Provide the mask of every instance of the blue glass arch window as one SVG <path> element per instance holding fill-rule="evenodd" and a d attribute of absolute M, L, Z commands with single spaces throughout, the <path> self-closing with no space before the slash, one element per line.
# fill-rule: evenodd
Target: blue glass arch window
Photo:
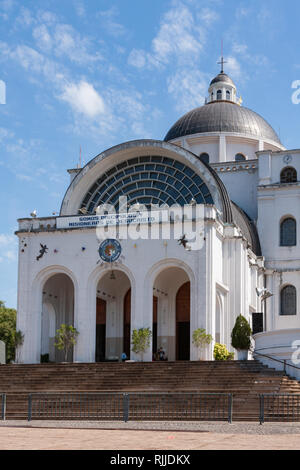
<path fill-rule="evenodd" d="M 107 170 L 91 187 L 83 199 L 81 204 L 81 208 L 86 208 L 89 213 L 93 213 L 99 205 L 105 203 L 113 205 L 117 211 L 118 209 L 119 196 L 126 196 L 130 205 L 138 203 L 147 205 L 156 204 L 162 205 L 166 203 L 169 205 L 178 204 L 182 205 L 189 204 L 192 199 L 199 204 L 214 204 L 212 196 L 207 186 L 200 176 L 194 172 L 194 170 L 180 162 L 170 158 L 155 156 L 146 156 L 129 159 Z"/>

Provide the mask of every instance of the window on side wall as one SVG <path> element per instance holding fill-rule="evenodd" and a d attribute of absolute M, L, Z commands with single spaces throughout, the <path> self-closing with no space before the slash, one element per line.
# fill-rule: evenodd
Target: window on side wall
<path fill-rule="evenodd" d="M 281 222 L 280 227 L 280 246 L 285 247 L 289 247 L 296 246 L 297 244 L 297 227 L 295 219 L 291 217 L 287 217 Z"/>
<path fill-rule="evenodd" d="M 281 290 L 280 295 L 280 315 L 286 316 L 295 315 L 297 314 L 297 294 L 296 289 L 295 287 L 291 285 L 287 285 Z"/>

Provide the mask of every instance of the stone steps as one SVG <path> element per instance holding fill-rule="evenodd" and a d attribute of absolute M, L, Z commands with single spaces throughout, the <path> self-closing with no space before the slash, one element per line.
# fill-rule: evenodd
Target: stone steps
<path fill-rule="evenodd" d="M 284 375 L 284 373 L 273 370 L 255 361 L 248 361 L 212 362 L 165 362 L 143 363 L 88 363 L 24 365 L 0 365 L 0 392 L 7 392 L 7 419 L 27 419 L 28 393 L 47 392 L 83 392 L 150 392 L 223 393 L 232 393 L 234 398 L 233 416 L 234 420 L 258 420 L 259 412 L 259 402 L 258 395 L 262 393 L 300 393 L 300 384 Z"/>

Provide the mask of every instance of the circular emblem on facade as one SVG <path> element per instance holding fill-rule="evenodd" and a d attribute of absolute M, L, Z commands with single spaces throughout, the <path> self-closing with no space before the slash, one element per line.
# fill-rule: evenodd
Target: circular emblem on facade
<path fill-rule="evenodd" d="M 113 262 L 117 260 L 120 257 L 122 249 L 120 244 L 117 240 L 113 239 L 107 239 L 102 242 L 99 248 L 99 254 L 101 259 L 106 262 Z"/>
<path fill-rule="evenodd" d="M 284 163 L 289 164 L 292 160 L 292 156 L 290 155 L 286 155 L 283 157 Z"/>

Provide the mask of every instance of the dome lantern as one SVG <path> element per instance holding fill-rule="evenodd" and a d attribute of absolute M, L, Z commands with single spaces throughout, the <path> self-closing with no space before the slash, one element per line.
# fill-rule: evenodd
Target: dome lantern
<path fill-rule="evenodd" d="M 229 101 L 237 104 L 236 86 L 232 80 L 222 69 L 220 73 L 211 81 L 208 91 L 209 95 L 206 101 L 208 105 L 210 102 L 220 101 Z"/>

